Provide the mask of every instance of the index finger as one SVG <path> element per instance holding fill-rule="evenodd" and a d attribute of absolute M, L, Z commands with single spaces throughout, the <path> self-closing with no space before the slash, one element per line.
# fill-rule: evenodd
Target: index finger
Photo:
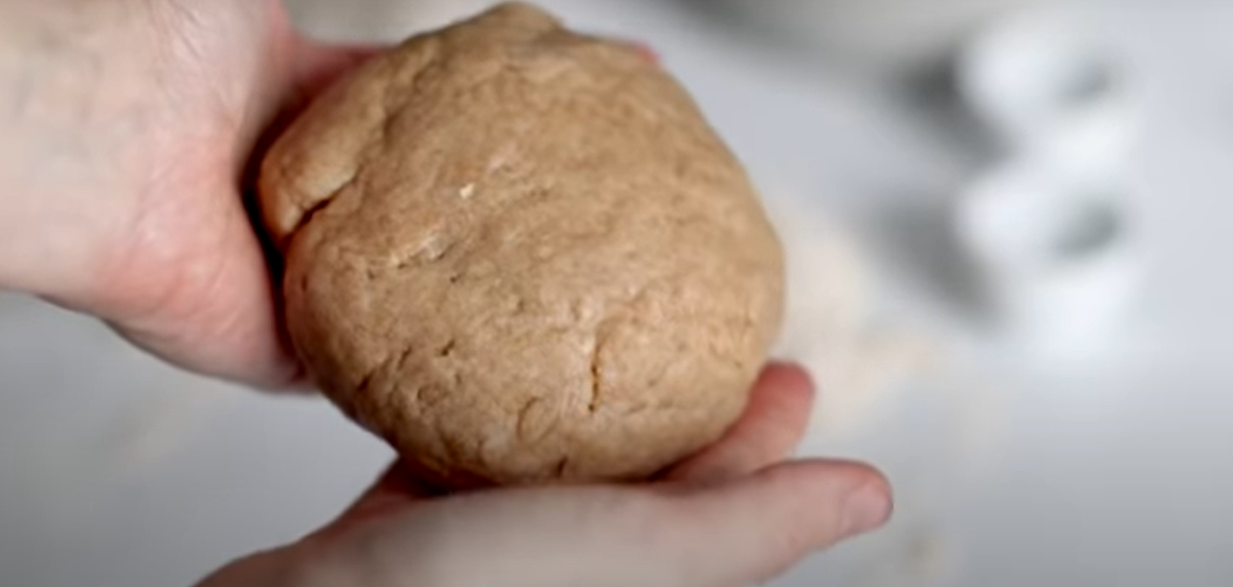
<path fill-rule="evenodd" d="M 709 482 L 738 478 L 787 459 L 799 443 L 808 427 L 814 399 L 814 387 L 807 372 L 799 366 L 786 364 L 772 364 L 766 368 L 755 384 L 749 403 L 743 415 L 717 443 L 669 470 L 663 478 L 670 481 Z"/>

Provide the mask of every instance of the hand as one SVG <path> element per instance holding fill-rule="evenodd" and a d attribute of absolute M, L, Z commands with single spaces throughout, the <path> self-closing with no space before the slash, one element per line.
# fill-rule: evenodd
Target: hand
<path fill-rule="evenodd" d="M 278 0 L 100 0 L 96 2 L 7 2 L 0 9 L 0 56 L 0 82 L 0 251 L 0 287 L 22 290 L 103 318 L 129 340 L 185 368 L 272 388 L 296 381 L 301 371 L 281 340 L 270 270 L 240 190 L 260 135 L 275 119 L 367 56 L 371 49 L 324 46 L 297 36 Z"/>
<path fill-rule="evenodd" d="M 805 431 L 813 395 L 809 380 L 799 368 L 769 367 L 756 386 L 747 412 L 719 443 L 665 473 L 658 482 L 637 486 L 595 486 L 511 489 L 443 497 L 396 465 L 348 511 L 325 528 L 294 544 L 237 561 L 206 580 L 198 587 L 477 587 L 739 587 L 773 578 L 811 552 L 882 525 L 890 514 L 889 489 L 880 474 L 858 464 L 821 461 L 784 462 Z"/>

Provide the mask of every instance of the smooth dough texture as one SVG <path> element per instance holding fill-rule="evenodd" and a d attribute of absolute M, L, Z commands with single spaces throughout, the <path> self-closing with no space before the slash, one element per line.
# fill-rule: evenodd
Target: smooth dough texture
<path fill-rule="evenodd" d="M 320 387 L 349 416 L 386 440 L 424 473 L 451 486 L 642 479 L 714 441 L 737 419 L 781 323 L 784 261 L 779 242 L 742 167 L 709 127 L 693 101 L 675 81 L 634 47 L 570 32 L 548 13 L 524 4 L 503 4 L 469 21 L 417 37 L 366 65 L 318 99 L 278 140 L 263 163 L 259 187 L 267 227 L 284 253 L 286 318 L 292 343 Z"/>

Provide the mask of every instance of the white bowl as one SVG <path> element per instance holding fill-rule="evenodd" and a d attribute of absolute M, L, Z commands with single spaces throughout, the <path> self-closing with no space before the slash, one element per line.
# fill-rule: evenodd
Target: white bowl
<path fill-rule="evenodd" d="M 1129 141 L 1128 133 L 1136 123 L 1139 93 L 1131 64 L 1113 44 L 1105 41 L 1091 15 L 1079 9 L 1058 6 L 1053 9 L 1025 12 L 1004 20 L 973 38 L 959 55 L 957 67 L 959 89 L 970 107 L 1008 147 L 1038 149 L 1062 135 L 1067 142 L 1081 132 L 1092 149 L 1120 150 Z"/>
<path fill-rule="evenodd" d="M 1133 200 L 1128 194 L 1129 187 L 1113 176 L 1061 168 L 1038 161 L 1023 160 L 997 169 L 973 184 L 959 201 L 955 220 L 958 237 L 976 267 L 995 316 L 1007 334 L 1028 344 L 1061 352 L 1100 348 L 1122 323 L 1140 278 L 1140 260 L 1136 239 Z"/>

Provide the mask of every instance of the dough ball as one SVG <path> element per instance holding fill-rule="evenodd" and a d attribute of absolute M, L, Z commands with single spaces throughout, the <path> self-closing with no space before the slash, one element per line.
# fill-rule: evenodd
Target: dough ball
<path fill-rule="evenodd" d="M 560 482 L 620 481 L 642 479 L 716 441 L 741 413 L 781 322 L 784 268 L 780 244 L 746 175 L 681 86 L 633 46 L 569 32 L 551 15 L 525 4 L 504 4 L 466 22 L 414 38 L 366 65 L 318 99 L 278 140 L 264 162 L 260 180 L 263 215 L 285 258 L 286 321 L 294 347 L 320 387 L 350 417 L 385 439 L 409 461 L 450 487 Z"/>

